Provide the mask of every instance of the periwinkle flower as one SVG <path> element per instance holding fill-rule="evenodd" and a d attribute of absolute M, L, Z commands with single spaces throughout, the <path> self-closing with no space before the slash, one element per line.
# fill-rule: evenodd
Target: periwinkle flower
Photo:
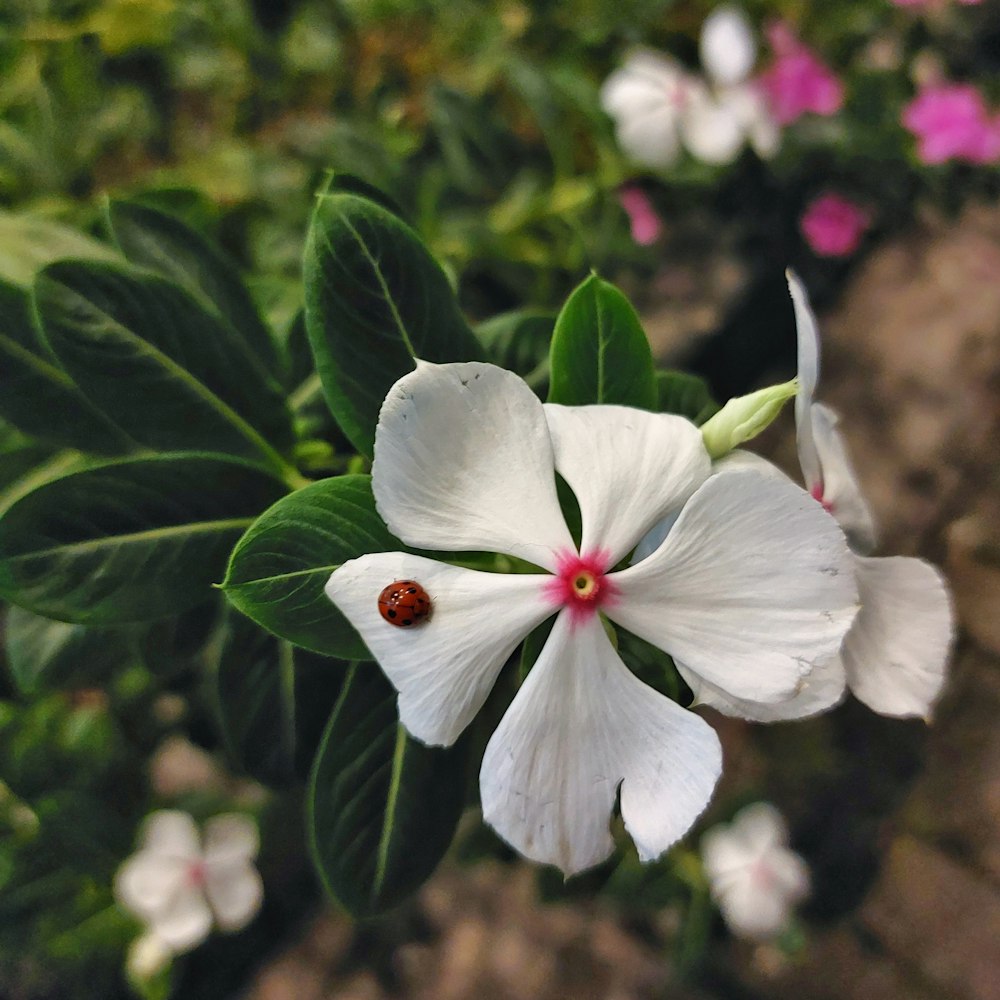
<path fill-rule="evenodd" d="M 191 815 L 177 810 L 160 810 L 149 815 L 142 828 L 139 850 L 124 862 L 116 874 L 114 890 L 119 904 L 144 922 L 151 936 L 143 948 L 146 955 L 153 953 L 158 943 L 178 955 L 204 942 L 214 925 L 226 933 L 240 930 L 252 920 L 261 906 L 264 888 L 254 863 L 260 845 L 256 824 L 247 816 L 235 813 L 216 816 L 205 824 L 203 840 Z"/>
<path fill-rule="evenodd" d="M 743 808 L 729 824 L 717 825 L 708 830 L 701 839 L 702 862 L 712 896 L 731 931 L 738 936 L 756 940 L 767 940 L 780 934 L 788 926 L 794 907 L 809 893 L 809 871 L 803 859 L 789 848 L 787 827 L 780 813 L 769 803 L 759 802 Z"/>
<path fill-rule="evenodd" d="M 392 387 L 383 404 L 376 432 L 372 480 L 377 509 L 391 531 L 405 543 L 428 551 L 494 551 L 539 567 L 524 573 L 482 572 L 403 552 L 371 553 L 341 565 L 327 582 L 327 594 L 352 623 L 398 692 L 399 719 L 413 736 L 428 745 L 452 745 L 480 710 L 510 654 L 535 627 L 555 616 L 549 638 L 486 747 L 479 778 L 484 818 L 520 853 L 573 874 L 601 862 L 614 849 L 608 821 L 619 794 L 622 818 L 644 860 L 656 858 L 689 829 L 709 801 L 722 766 L 718 736 L 704 720 L 641 682 L 622 662 L 604 624 L 605 618 L 688 664 L 689 669 L 729 695 L 769 704 L 794 696 L 814 667 L 835 654 L 856 611 L 856 593 L 843 534 L 811 497 L 793 484 L 751 470 L 710 477 L 711 463 L 698 429 L 683 417 L 609 405 L 579 406 L 543 405 L 520 378 L 491 364 L 419 364 Z M 430 616 L 408 628 L 391 623 L 378 608 L 379 594 L 399 580 L 430 598 Z M 667 540 L 639 563 L 620 569 L 638 542 L 665 514 L 680 511 Z M 575 544 L 556 497 L 556 472 L 573 490 L 583 518 L 580 545 Z"/>

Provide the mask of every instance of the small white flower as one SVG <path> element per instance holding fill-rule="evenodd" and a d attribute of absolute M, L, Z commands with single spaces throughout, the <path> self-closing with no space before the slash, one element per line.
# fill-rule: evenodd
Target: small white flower
<path fill-rule="evenodd" d="M 602 109 L 616 121 L 616 137 L 623 151 L 636 163 L 656 169 L 665 169 L 674 164 L 680 156 L 680 120 L 683 109 L 701 84 L 674 59 L 649 50 L 641 49 L 629 54 L 623 66 L 611 74 L 602 87 L 600 97 Z"/>
<path fill-rule="evenodd" d="M 807 896 L 809 889 L 809 870 L 802 858 L 787 847 L 788 834 L 783 818 L 772 805 L 761 802 L 741 809 L 731 824 L 716 826 L 706 832 L 701 841 L 702 860 L 712 896 L 733 934 L 757 940 L 772 938 L 787 927 L 794 906 Z"/>
<path fill-rule="evenodd" d="M 413 547 L 443 551 L 485 551 L 507 554 L 542 568 L 535 574 L 484 573 L 401 552 L 365 554 L 334 571 L 326 592 L 350 621 L 397 690 L 400 719 L 411 734 L 428 745 L 451 745 L 481 709 L 507 658 L 533 628 L 556 615 L 548 641 L 486 748 L 479 778 L 484 818 L 522 854 L 572 874 L 601 862 L 613 849 L 608 820 L 620 791 L 621 815 L 644 860 L 658 856 L 689 829 L 712 795 L 722 762 L 718 738 L 705 721 L 640 682 L 619 659 L 598 613 L 683 661 L 699 676 L 734 696 L 770 703 L 792 696 L 815 664 L 834 654 L 856 611 L 856 595 L 843 534 L 798 486 L 750 471 L 710 477 L 710 461 L 697 428 L 684 418 L 621 407 L 543 405 L 519 377 L 489 364 L 419 364 L 392 387 L 382 407 L 376 432 L 372 483 L 378 511 L 394 534 Z M 405 629 L 382 617 L 377 600 L 387 586 L 404 579 L 424 588 L 432 603 L 430 617 Z M 654 524 L 682 507 L 667 541 L 639 564 L 616 569 Z M 582 543 L 577 549 L 561 512 L 554 485 L 557 471 L 575 493 L 582 515 Z"/>
<path fill-rule="evenodd" d="M 260 848 L 256 824 L 247 816 L 235 813 L 216 816 L 205 824 L 204 844 L 190 815 L 173 809 L 151 813 L 142 827 L 139 850 L 122 864 L 115 878 L 115 894 L 119 904 L 143 921 L 151 934 L 175 954 L 197 947 L 208 935 L 214 923 L 222 931 L 238 931 L 247 925 L 261 907 L 264 886 L 253 863 Z"/>
<path fill-rule="evenodd" d="M 765 99 L 749 79 L 756 57 L 756 44 L 750 24 L 740 9 L 723 5 L 706 20 L 701 33 L 700 48 L 705 79 L 686 71 L 676 60 L 644 49 L 629 54 L 623 67 L 611 74 L 601 90 L 601 106 L 616 121 L 616 133 L 621 149 L 637 163 L 657 169 L 667 168 L 678 160 L 682 144 L 696 159 L 719 166 L 733 162 L 748 141 L 761 157 L 769 157 L 776 151 L 781 134 L 768 109 Z"/>
<path fill-rule="evenodd" d="M 798 454 L 807 489 L 841 526 L 850 544 L 861 609 L 838 654 L 812 672 L 796 696 L 784 702 L 768 704 L 731 697 L 678 663 L 677 667 L 694 692 L 696 700 L 726 714 L 763 722 L 802 718 L 826 710 L 841 700 L 846 688 L 876 713 L 896 717 L 928 717 L 943 685 L 954 629 L 952 607 L 942 573 L 925 561 L 910 557 L 870 557 L 875 544 L 875 524 L 849 459 L 832 410 L 812 399 L 818 382 L 820 349 L 817 325 L 800 281 L 789 273 L 789 284 L 796 316 L 799 354 L 796 411 Z M 786 478 L 774 465 L 757 456 L 738 450 L 714 465 L 717 470 L 754 469 L 777 478 Z M 669 525 L 659 525 L 639 547 L 644 551 L 669 530 Z"/>
<path fill-rule="evenodd" d="M 147 932 L 133 940 L 128 950 L 126 961 L 126 972 L 130 980 L 141 984 L 147 983 L 166 969 L 172 961 L 174 953 L 155 932 Z"/>

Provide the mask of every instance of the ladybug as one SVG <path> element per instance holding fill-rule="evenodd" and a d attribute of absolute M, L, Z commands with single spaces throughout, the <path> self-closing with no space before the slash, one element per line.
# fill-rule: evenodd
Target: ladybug
<path fill-rule="evenodd" d="M 378 608 L 383 619 L 390 624 L 400 627 L 412 627 L 428 619 L 432 609 L 432 602 L 425 589 L 418 583 L 412 580 L 398 580 L 385 587 L 378 597 Z"/>

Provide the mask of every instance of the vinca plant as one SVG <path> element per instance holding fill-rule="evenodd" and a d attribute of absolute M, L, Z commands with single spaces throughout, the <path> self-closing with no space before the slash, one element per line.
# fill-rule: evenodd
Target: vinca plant
<path fill-rule="evenodd" d="M 556 316 L 520 310 L 470 324 L 447 277 L 393 202 L 365 181 L 335 173 L 318 194 L 305 246 L 303 311 L 285 331 L 271 330 L 225 255 L 181 221 L 138 201 L 107 205 L 105 239 L 38 245 L 0 285 L 0 408 L 8 440 L 0 519 L 0 595 L 12 605 L 5 628 L 8 659 L 22 692 L 85 684 L 105 686 L 138 654 L 162 665 L 163 690 L 176 689 L 177 664 L 196 665 L 183 693 L 203 707 L 233 766 L 275 790 L 305 784 L 306 848 L 324 887 L 354 917 L 372 917 L 407 899 L 436 868 L 470 807 L 516 852 L 574 876 L 634 843 L 641 861 L 657 859 L 690 830 L 710 802 L 723 765 L 719 738 L 691 700 L 758 721 L 801 717 L 832 707 L 850 687 L 886 714 L 926 714 L 940 686 L 952 627 L 938 574 L 918 560 L 876 560 L 853 553 L 860 500 L 828 412 L 811 401 L 819 371 L 817 333 L 802 287 L 791 279 L 800 335 L 799 424 L 809 492 L 737 447 L 766 428 L 797 388 L 793 381 L 718 405 L 696 376 L 657 369 L 637 314 L 621 291 L 594 273 L 584 278 Z M 142 953 L 179 940 L 187 949 L 212 926 L 242 928 L 260 905 L 256 834 L 237 819 L 209 828 L 203 849 L 191 819 L 167 812 L 147 825 L 143 849 L 118 878 L 119 901 L 162 932 Z M 893 651 L 891 670 L 918 678 L 895 700 L 864 695 L 902 688 L 899 679 L 864 672 L 914 599 L 921 602 L 923 639 Z M 161 877 L 158 857 L 188 859 Z M 161 895 L 184 883 L 186 906 Z M 240 880 L 226 882 L 228 857 Z"/>

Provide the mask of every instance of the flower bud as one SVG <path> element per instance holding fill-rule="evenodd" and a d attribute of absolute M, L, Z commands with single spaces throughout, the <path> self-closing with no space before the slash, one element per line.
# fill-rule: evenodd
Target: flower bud
<path fill-rule="evenodd" d="M 772 423 L 788 400 L 795 396 L 798 384 L 796 378 L 788 382 L 768 387 L 749 394 L 729 400 L 721 409 L 701 427 L 703 437 L 706 448 L 713 460 L 721 458 L 743 443 L 757 436 Z"/>

